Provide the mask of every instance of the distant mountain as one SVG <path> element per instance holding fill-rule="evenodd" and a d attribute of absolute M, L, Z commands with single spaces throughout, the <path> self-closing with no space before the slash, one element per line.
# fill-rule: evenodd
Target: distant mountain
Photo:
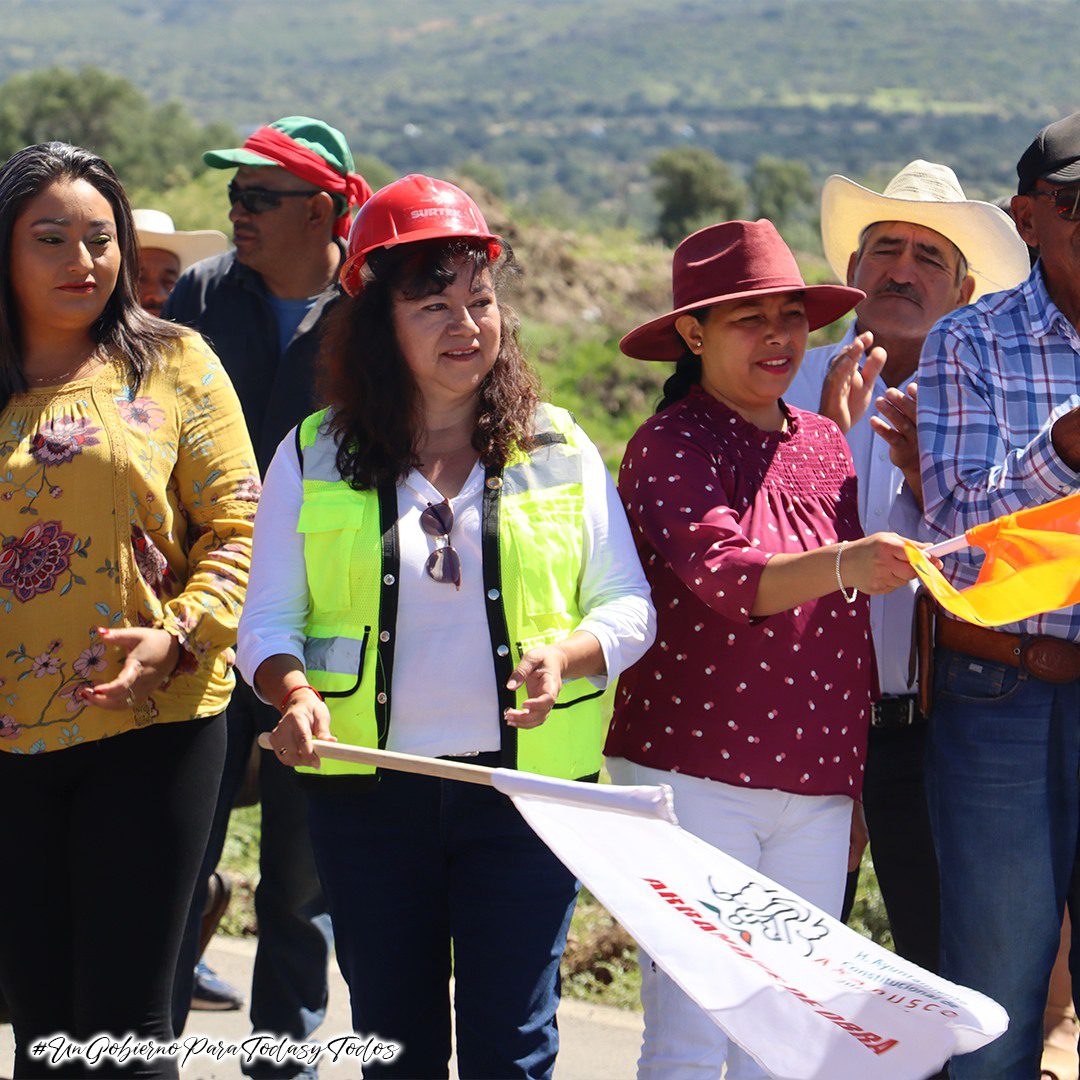
<path fill-rule="evenodd" d="M 647 162 L 665 146 L 702 144 L 743 169 L 764 153 L 805 160 L 818 178 L 834 171 L 878 178 L 917 156 L 951 162 L 970 192 L 992 197 L 1009 190 L 1015 160 L 1040 124 L 1080 107 L 1077 83 L 1080 31 L 1076 0 L 763 0 L 395 0 L 323 0 L 311 4 L 282 0 L 0 0 L 0 78 L 37 67 L 94 65 L 123 74 L 155 98 L 179 97 L 202 120 L 225 119 L 244 130 L 289 112 L 319 115 L 343 128 L 354 146 L 378 155 L 397 169 L 443 170 L 472 157 L 498 169 L 511 196 L 532 195 L 547 212 L 567 198 L 579 209 L 618 208 L 632 216 L 647 197 Z"/>

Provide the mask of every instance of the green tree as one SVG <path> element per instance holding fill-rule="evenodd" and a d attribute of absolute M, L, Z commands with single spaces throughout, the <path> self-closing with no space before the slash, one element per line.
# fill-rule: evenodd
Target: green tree
<path fill-rule="evenodd" d="M 54 68 L 13 76 L 0 86 L 0 161 L 29 144 L 58 140 L 85 147 L 107 159 L 125 183 L 163 188 L 185 183 L 204 170 L 200 152 L 210 147 L 234 144 L 235 132 L 226 124 L 199 125 L 177 101 L 154 105 L 126 79 L 91 67 L 77 70 Z"/>
<path fill-rule="evenodd" d="M 690 232 L 712 221 L 724 220 L 740 216 L 746 204 L 746 189 L 727 165 L 708 150 L 698 147 L 683 147 L 665 150 L 650 163 L 649 171 L 654 180 L 654 195 L 659 205 L 657 235 L 668 244 L 676 244 Z"/>
<path fill-rule="evenodd" d="M 200 175 L 184 183 L 163 188 L 158 182 L 147 186 L 127 185 L 126 190 L 132 206 L 162 210 L 172 216 L 177 230 L 215 228 L 231 236 L 232 226 L 228 216 L 230 208 L 227 197 L 227 185 L 232 173 L 213 169 L 208 169 Z"/>
<path fill-rule="evenodd" d="M 474 155 L 457 164 L 452 170 L 457 176 L 471 180 L 478 184 L 497 198 L 505 199 L 507 195 L 507 184 L 505 175 L 498 167 Z"/>
<path fill-rule="evenodd" d="M 354 153 L 355 169 L 363 176 L 374 191 L 376 191 L 399 178 L 398 172 L 375 154 Z"/>
<path fill-rule="evenodd" d="M 749 187 L 757 216 L 767 218 L 780 228 L 787 224 L 798 210 L 807 206 L 813 201 L 816 191 L 809 169 L 803 162 L 762 155 L 756 160 L 749 177 Z"/>

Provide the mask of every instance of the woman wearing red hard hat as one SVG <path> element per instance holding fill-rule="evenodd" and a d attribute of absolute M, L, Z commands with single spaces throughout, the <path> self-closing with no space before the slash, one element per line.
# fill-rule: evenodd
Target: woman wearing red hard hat
<path fill-rule="evenodd" d="M 678 245 L 673 264 L 674 310 L 633 330 L 619 344 L 625 354 L 643 360 L 677 362 L 658 411 L 630 440 L 618 484 L 658 609 L 657 644 L 620 682 L 606 753 L 615 783 L 671 785 L 681 826 L 838 917 L 845 885 L 854 800 L 859 799 L 871 693 L 876 692 L 866 593 L 888 592 L 914 577 L 900 537 L 888 532 L 862 538 L 850 451 L 833 421 L 786 405 L 782 399 L 803 357 L 809 331 L 834 321 L 863 297 L 861 291 L 836 285 L 806 286 L 791 252 L 769 221 L 720 223 L 695 233 Z M 642 956 L 645 1037 L 638 1076 L 656 1078 L 726 1077 L 737 1080 L 766 1075 L 672 980 Z"/>
<path fill-rule="evenodd" d="M 580 779 L 596 777 L 606 723 L 600 691 L 649 647 L 654 614 L 623 511 L 598 452 L 567 412 L 543 403 L 517 343 L 516 320 L 500 296 L 512 259 L 469 195 L 445 181 L 412 174 L 382 189 L 365 204 L 353 224 L 341 280 L 348 294 L 323 342 L 321 381 L 327 409 L 310 417 L 282 443 L 269 470 L 256 529 L 253 578 L 240 632 L 238 664 L 260 695 L 283 711 L 271 741 L 281 760 L 303 773 L 314 849 L 332 914 L 339 962 L 350 987 L 354 1028 L 403 1047 L 391 1059 L 365 1062 L 365 1075 L 446 1076 L 451 1048 L 448 980 L 454 968 L 459 1074 L 464 1077 L 547 1077 L 553 1069 L 557 1045 L 558 969 L 578 886 L 505 798 L 490 788 L 318 759 L 312 737 Z"/>

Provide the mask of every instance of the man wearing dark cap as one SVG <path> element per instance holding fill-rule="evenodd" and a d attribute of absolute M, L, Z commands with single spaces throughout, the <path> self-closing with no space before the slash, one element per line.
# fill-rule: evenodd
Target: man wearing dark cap
<path fill-rule="evenodd" d="M 929 804 L 941 875 L 943 976 L 991 995 L 1007 1009 L 1011 1021 L 1006 1034 L 983 1049 L 954 1059 L 949 1068 L 954 1080 L 1039 1076 L 1046 984 L 1057 950 L 1063 907 L 1075 872 L 1080 809 L 1080 607 L 1076 605 L 992 630 L 938 614 L 928 757 Z M 1019 185 L 1011 206 L 1020 236 L 1041 255 L 1024 282 L 944 317 L 929 334 L 922 354 L 918 417 L 926 524 L 932 541 L 952 537 L 981 522 L 1080 491 L 1080 112 L 1043 128 L 1018 162 Z M 982 558 L 976 548 L 945 558 L 945 571 L 958 589 L 974 584 Z"/>
<path fill-rule="evenodd" d="M 321 326 L 341 295 L 336 282 L 353 209 L 370 197 L 370 187 L 354 170 L 353 158 L 343 134 L 318 119 L 291 115 L 256 131 L 238 148 L 210 151 L 203 158 L 211 167 L 236 170 L 228 186 L 235 251 L 197 263 L 180 277 L 163 315 L 198 330 L 211 342 L 237 389 L 261 469 L 265 471 L 282 437 L 313 410 L 314 368 Z M 259 884 L 254 898 L 260 933 L 251 994 L 251 1018 L 255 1030 L 303 1043 L 325 1016 L 330 925 L 307 836 L 306 811 L 294 774 L 269 754 L 258 761 L 262 817 Z M 220 858 L 230 810 L 257 735 L 274 727 L 279 713 L 239 682 L 228 712 L 228 754 L 214 828 L 200 880 L 204 882 Z M 204 896 L 196 895 L 179 972 L 174 1007 L 174 1029 L 181 1032 L 191 998 L 191 975 Z M 256 1059 L 241 1066 L 252 1077 L 315 1075 L 290 1058 L 281 1063 Z"/>

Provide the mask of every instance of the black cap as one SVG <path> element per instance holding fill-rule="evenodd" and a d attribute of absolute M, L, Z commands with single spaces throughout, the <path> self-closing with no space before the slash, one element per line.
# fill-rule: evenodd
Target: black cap
<path fill-rule="evenodd" d="M 1044 127 L 1024 153 L 1017 164 L 1018 184 L 1018 194 L 1025 194 L 1033 189 L 1037 180 L 1041 179 L 1054 183 L 1069 183 L 1080 182 L 1080 111 Z"/>

